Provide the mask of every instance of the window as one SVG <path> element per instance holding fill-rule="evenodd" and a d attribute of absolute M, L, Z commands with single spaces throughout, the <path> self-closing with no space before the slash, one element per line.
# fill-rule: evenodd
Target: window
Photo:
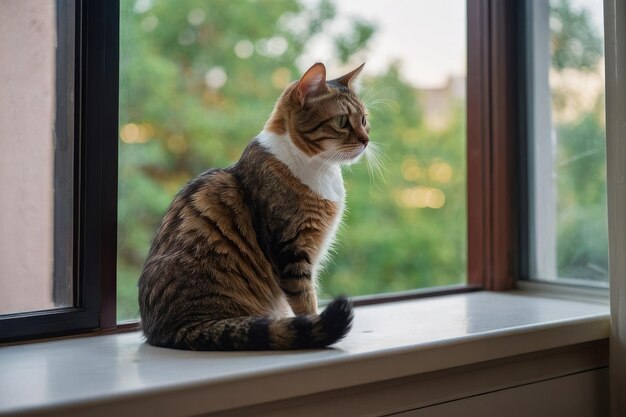
<path fill-rule="evenodd" d="M 384 181 L 361 163 L 345 173 L 350 212 L 333 262 L 322 276 L 323 296 L 373 294 L 453 284 L 465 289 L 507 290 L 520 278 L 606 287 L 606 231 L 601 10 L 598 0 L 512 2 L 477 0 L 415 3 L 410 0 L 387 9 L 372 1 L 288 0 L 263 4 L 213 1 L 195 3 L 149 0 L 0 2 L 0 52 L 11 58 L 0 70 L 0 107 L 2 194 L 13 198 L 0 200 L 0 341 L 117 327 L 118 321 L 137 318 L 136 283 L 154 230 L 175 192 L 190 178 L 209 167 L 223 167 L 237 160 L 245 144 L 259 131 L 281 89 L 315 59 L 325 61 L 333 76 L 367 60 L 363 95 L 371 110 L 372 139 L 382 142 Z M 15 47 L 30 42 L 31 25 L 42 34 L 34 49 Z M 577 83 L 576 94 L 570 94 L 572 81 Z"/>
<path fill-rule="evenodd" d="M 137 318 L 137 281 L 153 235 L 173 196 L 187 181 L 210 167 L 226 167 L 235 162 L 247 144 L 262 128 L 281 90 L 317 60 L 324 61 L 332 77 L 366 62 L 362 95 L 371 113 L 371 139 L 379 143 L 384 154 L 380 170 L 363 162 L 345 171 L 348 210 L 333 258 L 320 278 L 323 298 L 342 293 L 354 296 L 461 283 L 466 282 L 465 97 L 465 3 L 460 0 L 450 0 L 433 4 L 408 1 L 396 2 L 391 9 L 378 1 L 356 2 L 341 0 L 291 1 L 264 3 L 122 0 L 121 5 L 120 115 L 118 273 L 118 319 Z"/>
<path fill-rule="evenodd" d="M 552 0 L 528 2 L 528 83 L 528 133 L 529 247 L 529 266 L 528 277 L 532 279 L 604 287 L 608 287 L 608 255 L 606 185 L 606 162 L 604 100 L 603 9 L 601 0 Z"/>

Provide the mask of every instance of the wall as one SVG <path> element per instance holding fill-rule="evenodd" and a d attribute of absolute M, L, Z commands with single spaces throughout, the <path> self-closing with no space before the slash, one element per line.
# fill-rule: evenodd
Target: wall
<path fill-rule="evenodd" d="M 55 85 L 55 49 L 56 37 L 55 18 L 55 2 L 47 0 L 0 0 L 0 150 L 0 274 L 0 314 L 21 311 L 44 309 L 53 307 L 52 297 L 53 211 L 53 184 L 54 142 L 53 138 Z"/>

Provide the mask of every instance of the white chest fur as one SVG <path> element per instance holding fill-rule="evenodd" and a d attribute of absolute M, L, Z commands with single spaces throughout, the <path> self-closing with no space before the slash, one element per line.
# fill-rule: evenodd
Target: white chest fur
<path fill-rule="evenodd" d="M 259 143 L 262 145 L 278 159 L 285 164 L 298 179 L 316 193 L 323 198 L 343 205 L 345 192 L 341 170 L 341 167 L 335 163 L 331 164 L 319 158 L 314 157 L 312 158 L 305 154 L 293 144 L 289 137 L 285 135 L 278 135 L 263 130 L 258 137 Z"/>

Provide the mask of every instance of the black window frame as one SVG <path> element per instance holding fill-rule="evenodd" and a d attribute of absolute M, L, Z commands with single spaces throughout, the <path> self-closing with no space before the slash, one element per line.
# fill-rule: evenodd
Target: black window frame
<path fill-rule="evenodd" d="M 68 31 L 75 29 L 75 48 L 74 97 L 68 97 L 64 87 L 70 80 L 66 80 L 60 86 L 57 79 L 57 91 L 66 95 L 67 111 L 74 111 L 74 148 L 73 231 L 73 269 L 71 278 L 73 285 L 73 307 L 0 315 L 0 341 L 4 342 L 25 339 L 70 334 L 115 326 L 115 290 L 117 221 L 118 83 L 119 45 L 119 1 L 97 0 L 75 0 L 75 8 L 68 0 L 56 0 L 56 7 L 60 46 L 64 36 L 72 36 Z M 68 14 L 75 12 L 75 28 L 65 26 Z M 68 116 L 60 113 L 66 106 L 61 106 L 57 111 L 57 118 Z M 56 131 L 59 136 L 65 133 Z"/>

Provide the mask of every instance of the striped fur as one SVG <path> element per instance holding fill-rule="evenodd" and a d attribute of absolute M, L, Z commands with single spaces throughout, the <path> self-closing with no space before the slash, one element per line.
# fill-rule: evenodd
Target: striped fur
<path fill-rule="evenodd" d="M 350 88 L 350 81 L 356 73 L 326 83 L 324 65 L 316 64 L 297 82 L 288 87 L 279 100 L 262 134 L 250 143 L 236 164 L 226 169 L 212 169 L 192 180 L 174 199 L 157 230 L 139 282 L 139 300 L 144 335 L 151 345 L 193 350 L 252 350 L 314 348 L 329 346 L 345 336 L 350 329 L 352 318 L 351 302 L 341 297 L 333 300 L 321 314 L 317 314 L 316 275 L 333 239 L 343 211 L 343 184 L 338 164 L 354 162 L 362 153 L 368 141 L 363 106 Z M 337 128 L 336 116 L 345 115 L 349 121 L 344 128 Z"/>

